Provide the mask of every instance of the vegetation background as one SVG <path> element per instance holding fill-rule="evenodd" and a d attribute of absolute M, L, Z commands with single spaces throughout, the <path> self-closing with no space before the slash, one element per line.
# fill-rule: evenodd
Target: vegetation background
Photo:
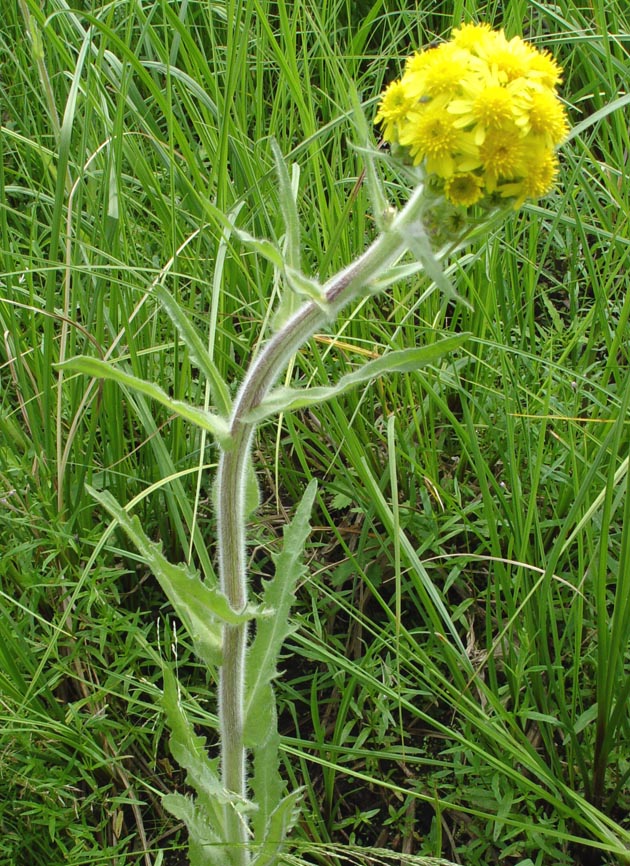
<path fill-rule="evenodd" d="M 150 291 L 159 275 L 200 326 L 224 377 L 234 383 L 269 327 L 276 290 L 270 266 L 223 236 L 207 205 L 214 202 L 256 236 L 276 237 L 282 231 L 275 198 L 270 136 L 299 168 L 299 202 L 311 272 L 325 277 L 354 258 L 374 232 L 353 137 L 349 82 L 356 84 L 371 117 L 382 86 L 400 73 L 405 56 L 466 20 L 483 20 L 550 50 L 566 70 L 563 91 L 576 132 L 564 148 L 558 191 L 514 215 L 487 240 L 451 262 L 452 279 L 474 308 L 446 305 L 420 278 L 395 286 L 388 295 L 365 303 L 299 353 L 286 378 L 315 384 L 336 378 L 374 354 L 432 340 L 437 333 L 464 330 L 474 335 L 462 350 L 433 369 L 392 377 L 312 411 L 282 417 L 261 429 L 255 450 L 265 501 L 251 526 L 254 584 L 266 574 L 283 524 L 311 476 L 321 483 L 308 563 L 278 691 L 287 779 L 305 786 L 304 810 L 290 861 L 325 865 L 376 862 L 366 848 L 445 858 L 469 866 L 592 866 L 630 862 L 630 580 L 629 151 L 630 12 L 625 0 L 447 0 L 295 0 L 112 0 L 3 0 L 0 18 L 0 544 L 0 864 L 178 864 L 186 839 L 160 806 L 160 793 L 183 783 L 169 756 L 160 701 L 163 663 L 176 668 L 187 708 L 210 740 L 215 722 L 215 681 L 195 664 L 190 646 L 152 577 L 85 492 L 86 481 L 129 503 L 173 560 L 190 559 L 213 580 L 212 478 L 217 454 L 201 434 L 136 394 L 60 372 L 55 363 L 82 352 L 108 358 L 200 405 L 208 392 Z M 406 195 L 393 173 L 388 181 L 393 202 Z"/>

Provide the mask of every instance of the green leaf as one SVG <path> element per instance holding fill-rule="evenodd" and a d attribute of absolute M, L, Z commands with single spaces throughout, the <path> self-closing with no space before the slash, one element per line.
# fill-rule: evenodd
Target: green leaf
<path fill-rule="evenodd" d="M 278 181 L 278 197 L 280 209 L 284 224 L 286 236 L 286 253 L 285 258 L 287 266 L 299 271 L 301 259 L 300 225 L 296 201 L 296 191 L 292 185 L 287 166 L 282 153 L 275 139 L 271 138 L 271 148 L 273 153 Z"/>
<path fill-rule="evenodd" d="M 327 311 L 329 306 L 322 288 L 318 281 L 307 276 L 300 271 L 287 265 L 284 269 L 287 284 L 291 290 L 299 296 L 314 301 L 323 309 Z"/>
<path fill-rule="evenodd" d="M 614 112 L 623 109 L 630 105 L 630 94 L 627 93 L 610 102 L 600 109 L 591 113 L 583 120 L 572 128 L 565 139 L 563 144 L 566 144 L 575 138 L 580 136 L 588 129 L 609 117 Z"/>
<path fill-rule="evenodd" d="M 377 279 L 371 281 L 369 288 L 371 293 L 375 294 L 379 294 L 386 290 L 392 284 L 408 279 L 418 273 L 424 273 L 424 266 L 421 262 L 413 261 L 400 264 L 396 264 L 391 266 L 381 273 Z"/>
<path fill-rule="evenodd" d="M 416 220 L 412 224 L 398 227 L 398 231 L 404 239 L 410 252 L 421 262 L 425 273 L 446 296 L 450 301 L 457 301 L 472 309 L 471 305 L 455 291 L 449 279 L 444 272 L 441 265 L 435 256 L 430 238 L 420 220 Z"/>
<path fill-rule="evenodd" d="M 267 700 L 265 711 L 266 720 L 260 717 L 261 728 L 271 726 L 272 730 L 264 743 L 253 750 L 252 757 L 252 773 L 250 781 L 254 801 L 259 808 L 252 816 L 251 823 L 254 840 L 259 842 L 264 840 L 268 832 L 268 824 L 271 815 L 281 800 L 286 787 L 279 770 L 279 760 L 280 738 L 277 728 L 277 718 L 274 698 L 271 685 L 266 696 Z"/>
<path fill-rule="evenodd" d="M 163 703 L 170 732 L 169 745 L 172 755 L 182 769 L 187 770 L 187 781 L 195 790 L 199 798 L 198 802 L 205 814 L 205 820 L 211 828 L 216 841 L 222 840 L 224 833 L 224 806 L 229 800 L 228 792 L 222 786 L 218 770 L 218 759 L 211 760 L 208 755 L 205 738 L 195 734 L 193 727 L 183 711 L 179 698 L 177 681 L 171 670 L 165 666 L 163 670 L 164 686 Z"/>
<path fill-rule="evenodd" d="M 192 798 L 178 793 L 168 793 L 162 797 L 162 804 L 174 817 L 185 824 L 189 834 L 189 858 L 190 866 L 226 866 L 230 861 L 225 847 L 221 845 L 218 838 L 207 821 L 204 812 Z"/>
<path fill-rule="evenodd" d="M 582 712 L 575 721 L 573 728 L 575 734 L 579 734 L 597 719 L 599 708 L 598 703 L 596 701 L 588 707 L 586 711 Z"/>
<path fill-rule="evenodd" d="M 261 609 L 248 606 L 242 613 L 233 611 L 227 599 L 219 590 L 204 583 L 196 572 L 186 566 L 169 562 L 163 554 L 160 545 L 148 539 L 137 516 L 130 516 L 108 491 L 95 491 L 88 486 L 88 491 L 117 521 L 141 554 L 144 561 L 154 574 L 194 642 L 196 652 L 205 663 L 211 665 L 220 664 L 222 655 L 222 623 L 239 624 L 261 614 Z"/>
<path fill-rule="evenodd" d="M 273 556 L 275 571 L 273 578 L 263 583 L 263 605 L 265 609 L 273 611 L 272 615 L 259 619 L 247 659 L 247 675 L 244 712 L 246 744 L 253 747 L 262 745 L 275 729 L 269 722 L 274 720 L 269 708 L 274 706 L 271 682 L 277 676 L 276 663 L 284 641 L 294 628 L 289 623 L 289 615 L 297 582 L 305 570 L 301 562 L 304 546 L 310 531 L 309 519 L 318 483 L 313 479 L 309 484 L 290 524 L 284 528 L 283 548 L 281 553 Z"/>
<path fill-rule="evenodd" d="M 302 794 L 302 790 L 297 790 L 282 798 L 272 813 L 267 823 L 265 835 L 261 847 L 254 856 L 251 866 L 276 866 L 280 854 L 284 846 L 285 841 L 296 822 L 299 813 L 298 804 Z"/>
<path fill-rule="evenodd" d="M 274 243 L 267 239 L 258 239 L 253 236 L 244 230 L 235 228 L 234 232 L 240 240 L 276 267 L 278 271 L 282 271 L 284 267 L 284 261 L 282 253 Z"/>
<path fill-rule="evenodd" d="M 378 230 L 383 230 L 386 226 L 385 215 L 388 211 L 389 203 L 385 194 L 384 187 L 376 168 L 376 159 L 377 153 L 371 144 L 372 139 L 370 127 L 367 121 L 360 97 L 353 83 L 348 81 L 349 93 L 353 108 L 353 121 L 361 146 L 350 145 L 362 155 L 365 160 L 367 187 L 372 210 Z"/>
<path fill-rule="evenodd" d="M 161 404 L 175 414 L 210 432 L 221 446 L 227 450 L 231 443 L 228 421 L 223 417 L 183 402 L 172 398 L 158 386 L 127 373 L 105 361 L 87 356 L 78 356 L 58 365 L 64 369 L 71 369 L 94 377 L 113 381 L 124 387 L 134 389 Z"/>
<path fill-rule="evenodd" d="M 404 240 L 410 252 L 422 263 L 424 272 L 435 284 L 449 300 L 456 301 L 472 309 L 472 305 L 458 294 L 447 277 L 433 251 L 430 238 L 420 220 L 416 220 L 412 223 L 398 225 L 396 231 Z"/>
<path fill-rule="evenodd" d="M 155 284 L 153 291 L 177 330 L 180 337 L 188 349 L 191 359 L 199 368 L 209 383 L 213 401 L 220 415 L 227 417 L 231 414 L 231 402 L 229 390 L 227 385 L 221 376 L 198 332 L 181 307 L 167 290 L 161 284 Z"/>
<path fill-rule="evenodd" d="M 206 738 L 196 735 L 192 724 L 184 713 L 179 697 L 177 681 L 171 670 L 165 667 L 163 671 L 164 683 L 163 704 L 171 733 L 169 743 L 171 753 L 180 766 L 187 771 L 186 782 L 197 792 L 194 798 L 175 793 L 166 794 L 162 801 L 165 807 L 176 817 L 185 823 L 189 833 L 189 852 L 190 866 L 230 866 L 234 861 L 231 855 L 231 845 L 226 837 L 225 818 L 226 804 L 241 811 L 254 808 L 253 804 L 238 802 L 223 786 L 219 775 L 218 760 L 208 758 Z"/>
<path fill-rule="evenodd" d="M 471 336 L 465 333 L 452 335 L 428 345 L 391 352 L 364 364 L 351 373 L 342 377 L 336 385 L 297 389 L 282 387 L 276 388 L 262 401 L 260 405 L 248 414 L 247 421 L 257 423 L 276 414 L 310 406 L 337 397 L 352 388 L 386 373 L 399 372 L 411 372 L 422 366 L 435 361 L 445 354 L 461 346 Z"/>
<path fill-rule="evenodd" d="M 251 781 L 254 801 L 259 809 L 251 816 L 255 842 L 264 843 L 264 852 L 277 851 L 290 824 L 289 813 L 294 811 L 287 798 L 282 799 L 284 784 L 279 769 L 280 764 L 279 753 L 280 740 L 277 728 L 275 700 L 272 683 L 278 672 L 276 666 L 284 641 L 294 630 L 289 620 L 296 584 L 305 571 L 301 561 L 303 549 L 310 531 L 309 519 L 318 483 L 314 479 L 308 486 L 291 522 L 284 530 L 283 550 L 274 557 L 275 571 L 274 577 L 263 584 L 263 600 L 265 607 L 273 608 L 273 616 L 257 621 L 256 635 L 249 649 L 246 666 L 245 715 L 244 739 L 253 752 L 253 775 Z M 259 861 L 266 863 L 274 862 L 270 858 Z"/>

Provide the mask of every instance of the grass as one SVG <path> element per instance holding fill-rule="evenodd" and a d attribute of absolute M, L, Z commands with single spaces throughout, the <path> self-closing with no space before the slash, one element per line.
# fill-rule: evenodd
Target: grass
<path fill-rule="evenodd" d="M 386 859 L 376 848 L 470 864 L 597 866 L 630 862 L 629 578 L 628 414 L 629 218 L 627 97 L 630 21 L 623 2 L 369 2 L 275 3 L 235 0 L 218 3 L 76 4 L 20 0 L 0 24 L 2 148 L 0 163 L 0 488 L 3 505 L 0 611 L 0 862 L 175 864 L 185 840 L 160 807 L 160 793 L 183 783 L 169 758 L 160 701 L 163 664 L 176 665 L 188 709 L 212 739 L 216 686 L 200 668 L 153 580 L 85 492 L 86 482 L 136 506 L 146 528 L 175 560 L 189 558 L 213 580 L 212 477 L 217 455 L 202 435 L 137 394 L 61 372 L 55 363 L 83 352 L 111 359 L 202 406 L 208 392 L 149 290 L 159 275 L 198 324 L 225 379 L 233 383 L 266 330 L 276 289 L 271 267 L 222 234 L 212 206 L 237 214 L 239 226 L 260 237 L 280 237 L 269 138 L 297 165 L 305 256 L 312 273 L 325 277 L 355 257 L 374 231 L 354 140 L 350 91 L 356 85 L 370 115 L 383 84 L 398 74 L 405 56 L 466 18 L 486 20 L 549 48 L 565 67 L 563 93 L 578 131 L 565 147 L 558 192 L 520 212 L 452 264 L 453 280 L 475 309 L 448 306 L 418 278 L 393 287 L 387 297 L 362 304 L 294 359 L 289 380 L 321 384 L 350 370 L 366 356 L 431 340 L 435 331 L 471 331 L 466 348 L 436 368 L 396 377 L 262 428 L 255 450 L 265 502 L 252 524 L 252 571 L 264 578 L 285 520 L 311 476 L 321 481 L 308 567 L 278 689 L 287 778 L 306 786 L 304 813 L 289 861 L 328 864 Z M 394 174 L 387 179 L 393 201 L 406 196 Z"/>

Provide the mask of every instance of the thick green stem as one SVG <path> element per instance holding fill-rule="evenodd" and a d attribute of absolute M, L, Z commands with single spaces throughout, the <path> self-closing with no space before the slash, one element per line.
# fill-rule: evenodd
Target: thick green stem
<path fill-rule="evenodd" d="M 221 454 L 218 468 L 217 489 L 219 569 L 222 589 L 234 611 L 242 611 L 247 603 L 245 512 L 245 488 L 248 458 L 255 425 L 248 420 L 248 414 L 260 404 L 294 353 L 320 328 L 361 292 L 406 250 L 405 233 L 415 222 L 420 223 L 423 205 L 421 190 L 416 190 L 405 207 L 391 224 L 355 262 L 329 280 L 323 288 L 323 303 L 308 301 L 270 339 L 250 366 L 236 398 L 230 423 L 231 447 Z M 224 627 L 223 662 L 220 671 L 219 698 L 219 720 L 222 754 L 222 781 L 225 789 L 244 802 L 247 796 L 246 769 L 246 751 L 244 741 L 244 700 L 247 627 L 243 625 Z M 228 803 L 226 814 L 227 841 L 234 845 L 231 854 L 235 866 L 246 866 L 250 861 L 248 849 L 248 827 L 243 815 Z"/>

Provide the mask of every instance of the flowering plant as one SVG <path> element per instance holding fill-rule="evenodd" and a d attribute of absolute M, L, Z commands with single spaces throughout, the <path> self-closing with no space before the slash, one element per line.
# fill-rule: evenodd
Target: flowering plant
<path fill-rule="evenodd" d="M 389 206 L 372 150 L 365 148 L 367 182 L 379 235 L 351 263 L 322 283 L 302 270 L 301 237 L 295 185 L 278 146 L 273 142 L 280 209 L 285 228 L 283 247 L 252 237 L 218 209 L 213 211 L 226 236 L 232 235 L 271 262 L 284 289 L 283 304 L 274 319 L 275 329 L 245 370 L 234 398 L 189 317 L 161 284 L 165 272 L 157 278 L 152 291 L 172 321 L 192 360 L 206 377 L 215 402 L 213 412 L 174 399 L 156 384 L 146 382 L 98 358 L 75 358 L 65 366 L 136 389 L 213 435 L 219 452 L 215 497 L 219 582 L 203 581 L 192 568 L 172 565 L 139 524 L 107 491 L 92 491 L 144 556 L 192 637 L 198 657 L 214 672 L 218 668 L 218 731 L 221 758 L 211 760 L 182 707 L 173 674 L 165 668 L 165 707 L 172 732 L 171 748 L 197 798 L 173 792 L 165 798 L 166 807 L 189 827 L 191 866 L 276 866 L 297 814 L 300 790 L 286 792 L 281 773 L 280 744 L 273 687 L 283 643 L 291 633 L 290 606 L 304 567 L 300 561 L 317 487 L 312 481 L 285 532 L 282 552 L 274 557 L 275 575 L 264 585 L 259 604 L 251 603 L 247 574 L 246 521 L 257 506 L 257 488 L 250 450 L 257 425 L 270 417 L 331 399 L 352 387 L 388 373 L 415 370 L 462 346 L 468 334 L 450 334 L 424 345 L 384 354 L 326 386 L 295 388 L 275 385 L 293 355 L 321 328 L 327 325 L 349 304 L 422 270 L 443 292 L 454 294 L 439 262 L 441 248 L 460 237 L 448 231 L 449 209 L 467 211 L 472 205 L 487 205 L 489 210 L 545 193 L 552 184 L 558 167 L 553 149 L 567 133 L 567 119 L 554 89 L 561 71 L 549 54 L 536 51 L 518 38 L 510 40 L 482 25 L 464 25 L 447 44 L 412 56 L 402 78 L 384 92 L 376 119 L 384 125 L 384 139 L 414 167 L 416 185 L 400 212 Z M 356 118 L 362 137 L 368 138 L 367 124 L 359 111 Z M 444 605 L 432 586 L 428 590 L 443 613 Z M 451 636 L 466 655 L 458 633 L 452 629 Z"/>
<path fill-rule="evenodd" d="M 383 127 L 383 139 L 392 145 L 392 150 L 421 168 L 433 188 L 441 192 L 451 204 L 467 208 L 480 203 L 496 206 L 503 198 L 518 208 L 526 199 L 540 197 L 550 190 L 556 178 L 558 162 L 554 150 L 566 137 L 568 125 L 564 108 L 556 92 L 562 70 L 548 52 L 537 50 L 517 36 L 508 40 L 503 31 L 494 31 L 486 24 L 466 24 L 454 30 L 450 41 L 417 53 L 408 58 L 403 76 L 389 85 L 382 97 L 376 119 Z"/>

